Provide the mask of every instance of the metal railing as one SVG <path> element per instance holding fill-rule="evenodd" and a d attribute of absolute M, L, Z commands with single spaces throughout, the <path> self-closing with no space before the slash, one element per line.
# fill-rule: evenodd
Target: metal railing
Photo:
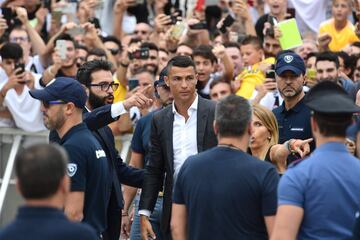
<path fill-rule="evenodd" d="M 7 195 L 9 186 L 11 185 L 15 185 L 16 182 L 14 178 L 12 180 L 14 163 L 17 152 L 22 148 L 28 146 L 37 142 L 48 142 L 48 131 L 32 133 L 33 132 L 26 132 L 19 129 L 9 128 L 0 128 L 0 160 L 1 166 L 5 166 L 3 176 L 1 175 L 2 171 L 0 167 L 0 185 L 1 183 L 0 192 L 0 220 L 3 215 L 4 211 L 5 200 Z M 122 148 L 119 152 L 119 154 L 125 163 L 129 158 L 130 147 L 132 136 L 132 134 L 126 134 L 116 138 L 116 139 L 121 141 Z M 11 146 L 8 154 L 4 153 L 5 146 Z M 5 222 L 7 222 L 15 216 L 7 216 Z M 8 201 L 12 204 L 17 201 Z M 31 139 L 36 138 L 36 142 Z M 18 206 L 11 206 L 14 207 Z M 1 220 L 0 225 L 1 227 Z"/>

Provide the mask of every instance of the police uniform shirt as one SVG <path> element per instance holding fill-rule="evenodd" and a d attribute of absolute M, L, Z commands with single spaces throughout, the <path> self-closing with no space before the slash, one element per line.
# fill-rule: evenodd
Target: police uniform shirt
<path fill-rule="evenodd" d="M 108 174 L 109 170 L 108 162 L 104 151 L 96 139 L 88 129 L 84 123 L 75 126 L 68 131 L 61 140 L 61 144 L 66 150 L 69 156 L 68 174 L 71 179 L 71 191 L 73 192 L 77 191 L 84 192 L 85 196 L 84 203 L 84 208 L 83 212 L 84 216 L 83 221 L 94 227 L 98 234 L 101 234 L 106 228 L 106 211 L 110 195 L 111 183 L 111 179 Z"/>
<path fill-rule="evenodd" d="M 359 179 L 360 171 L 360 161 L 349 153 L 344 144 L 333 142 L 322 144 L 322 145 L 315 150 L 310 157 L 291 165 L 282 177 L 279 184 L 278 191 L 278 205 L 291 205 L 303 208 L 304 212 L 304 216 L 299 230 L 298 239 L 350 239 L 356 218 L 360 210 L 360 183 Z"/>
<path fill-rule="evenodd" d="M 33 207 L 25 206 L 19 208 L 19 210 L 15 220 L 10 224 L 0 231 L 0 240 L 20 240 L 29 239 L 33 240 L 37 239 L 60 240 L 94 240 L 99 239 L 94 230 L 94 229 L 87 225 L 87 224 L 70 222 L 61 210 L 49 207 Z"/>
<path fill-rule="evenodd" d="M 281 144 L 288 140 L 293 139 L 300 139 L 304 140 L 312 137 L 311 126 L 310 122 L 311 114 L 311 110 L 306 106 L 304 102 L 304 97 L 292 108 L 288 110 L 286 110 L 284 101 L 281 106 L 280 106 L 272 111 L 276 117 L 278 123 L 279 129 L 279 143 Z M 310 143 L 311 151 L 315 148 L 314 142 Z"/>

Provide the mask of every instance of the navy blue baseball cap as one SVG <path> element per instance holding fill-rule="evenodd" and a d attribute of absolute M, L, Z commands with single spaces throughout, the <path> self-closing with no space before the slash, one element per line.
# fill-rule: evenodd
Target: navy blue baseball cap
<path fill-rule="evenodd" d="M 158 86 L 162 86 L 166 85 L 165 81 L 165 77 L 168 75 L 168 71 L 166 66 L 165 68 L 163 68 L 159 75 L 159 80 L 155 81 L 154 85 L 156 86 L 154 87 Z"/>
<path fill-rule="evenodd" d="M 334 115 L 352 114 L 360 112 L 360 107 L 355 104 L 353 100 L 342 87 L 335 83 L 330 81 L 322 81 L 309 90 L 304 99 L 305 104 L 312 110 L 321 114 Z"/>
<path fill-rule="evenodd" d="M 306 67 L 303 59 L 297 54 L 291 51 L 287 51 L 287 52 L 281 54 L 277 56 L 275 67 L 275 71 L 278 76 L 283 74 L 286 71 L 290 71 L 299 76 L 299 75 L 303 74 L 303 76 L 306 72 Z"/>
<path fill-rule="evenodd" d="M 84 87 L 76 80 L 72 78 L 64 77 L 59 77 L 52 81 L 43 89 L 34 89 L 29 92 L 32 97 L 41 101 L 47 102 L 52 101 L 61 100 L 65 102 L 72 102 L 77 107 L 82 109 L 84 107 L 87 100 L 87 96 Z"/>

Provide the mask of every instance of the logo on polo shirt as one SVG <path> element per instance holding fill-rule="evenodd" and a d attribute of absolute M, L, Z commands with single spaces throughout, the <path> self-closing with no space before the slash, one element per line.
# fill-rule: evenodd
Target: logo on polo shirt
<path fill-rule="evenodd" d="M 102 150 L 96 150 L 96 155 L 97 159 L 101 158 L 102 157 L 106 157 L 106 155 L 104 151 Z"/>
<path fill-rule="evenodd" d="M 289 64 L 290 63 L 292 62 L 294 58 L 292 58 L 294 57 L 290 55 L 286 55 L 285 57 L 284 55 L 284 61 Z"/>
<path fill-rule="evenodd" d="M 302 128 L 291 128 L 290 131 L 295 131 L 302 132 L 305 130 Z"/>
<path fill-rule="evenodd" d="M 67 166 L 67 173 L 69 177 L 70 177 L 74 176 L 77 170 L 77 164 L 73 163 L 69 163 Z"/>

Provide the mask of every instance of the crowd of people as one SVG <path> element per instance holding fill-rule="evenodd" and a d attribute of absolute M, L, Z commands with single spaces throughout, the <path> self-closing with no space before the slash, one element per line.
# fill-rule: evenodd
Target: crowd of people
<path fill-rule="evenodd" d="M 0 127 L 17 128 L 27 132 L 50 130 L 49 144 L 38 144 L 18 152 L 15 164 L 18 188 L 25 201 L 14 221 L 0 232 L 0 239 L 143 239 L 360 239 L 360 181 L 356 178 L 360 172 L 360 119 L 360 2 L 356 0 L 218 0 L 157 1 L 147 0 L 0 0 Z M 120 157 L 116 137 L 132 133 L 129 164 Z M 300 28 L 302 43 L 287 49 L 283 41 L 296 42 L 292 35 Z M 280 24 L 295 20 L 297 28 L 287 32 Z"/>

